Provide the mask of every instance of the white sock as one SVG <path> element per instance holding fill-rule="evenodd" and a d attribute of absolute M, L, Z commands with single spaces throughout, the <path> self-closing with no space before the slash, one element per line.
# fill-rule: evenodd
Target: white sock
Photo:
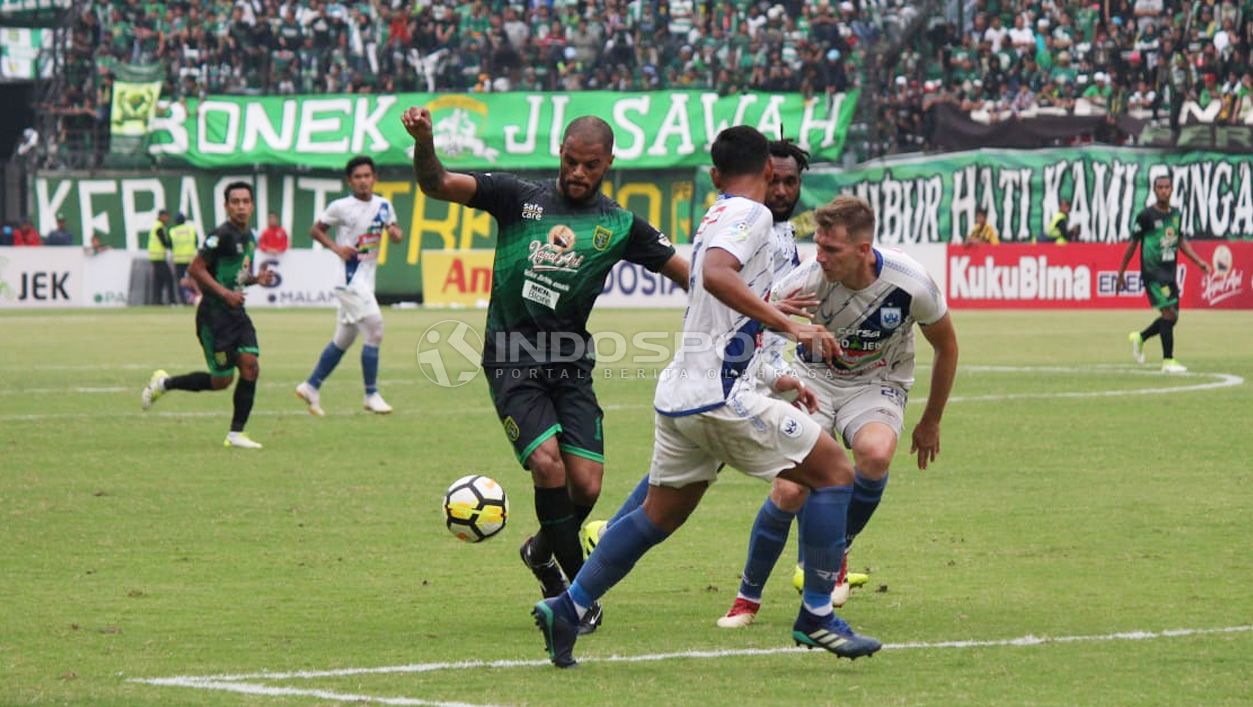
<path fill-rule="evenodd" d="M 817 616 L 825 616 L 833 614 L 833 606 L 829 599 L 824 605 L 817 607 L 812 606 L 807 603 L 803 602 L 804 608 L 811 613 Z"/>
<path fill-rule="evenodd" d="M 166 384 L 170 377 L 164 377 L 158 380 L 157 389 L 163 392 L 167 390 Z"/>
<path fill-rule="evenodd" d="M 243 433 L 234 431 L 228 431 L 228 439 L 234 440 L 239 438 Z"/>

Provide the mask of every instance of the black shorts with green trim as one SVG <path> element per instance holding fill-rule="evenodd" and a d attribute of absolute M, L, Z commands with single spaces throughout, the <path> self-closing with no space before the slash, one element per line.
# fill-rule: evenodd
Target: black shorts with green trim
<path fill-rule="evenodd" d="M 593 389 L 594 364 L 587 362 L 499 367 L 487 365 L 483 368 L 495 408 L 519 462 L 527 469 L 527 460 L 534 450 L 547 439 L 557 436 L 560 451 L 604 464 L 604 444 L 602 422 L 603 414 Z"/>
<path fill-rule="evenodd" d="M 240 353 L 249 353 L 259 356 L 260 352 L 255 329 L 250 319 L 243 309 L 230 309 L 212 305 L 206 306 L 202 301 L 196 312 L 196 331 L 210 374 L 219 377 L 232 376 Z"/>
<path fill-rule="evenodd" d="M 1145 278 L 1144 283 L 1145 291 L 1151 306 L 1155 309 L 1160 309 L 1177 306 L 1179 302 L 1179 292 L 1178 283 L 1173 279 L 1165 279 Z"/>

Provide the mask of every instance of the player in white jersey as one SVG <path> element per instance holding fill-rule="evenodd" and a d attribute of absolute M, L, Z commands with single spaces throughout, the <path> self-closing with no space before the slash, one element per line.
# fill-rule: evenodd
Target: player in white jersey
<path fill-rule="evenodd" d="M 802 172 L 808 169 L 809 153 L 787 139 L 770 141 L 769 147 L 772 176 L 766 195 L 765 204 L 772 216 L 771 244 L 772 252 L 772 279 L 777 282 L 791 272 L 800 262 L 795 241 L 795 231 L 790 221 L 801 194 Z M 591 521 L 582 529 L 581 537 L 586 553 L 590 554 L 606 527 L 632 511 L 643 503 L 649 486 L 649 474 L 645 473 L 626 500 L 608 521 Z M 771 300 L 784 314 L 805 315 L 808 307 L 816 306 L 817 302 L 800 290 L 773 296 Z M 768 330 L 763 333 L 762 343 L 758 355 L 770 360 L 775 367 L 784 367 L 783 355 L 788 341 L 786 337 Z"/>
<path fill-rule="evenodd" d="M 334 290 L 339 300 L 336 329 L 332 339 L 324 349 L 309 378 L 297 386 L 296 395 L 307 403 L 310 414 L 321 417 L 325 414 L 320 404 L 319 388 L 360 333 L 364 338 L 361 361 L 365 392 L 363 404 L 366 411 L 381 414 L 391 413 L 392 408 L 378 392 L 377 385 L 380 347 L 383 335 L 383 321 L 375 293 L 375 279 L 379 251 L 385 231 L 394 243 L 401 242 L 403 235 L 396 222 L 395 210 L 388 200 L 373 193 L 376 172 L 373 160 L 367 156 L 357 156 L 348 161 L 345 172 L 351 195 L 332 201 L 318 218 L 311 230 L 313 239 L 336 254 L 345 264 Z M 328 234 L 334 228 L 334 240 Z"/>
<path fill-rule="evenodd" d="M 840 196 L 817 211 L 816 257 L 803 263 L 773 288 L 776 293 L 798 290 L 813 294 L 819 305 L 812 311 L 814 321 L 834 334 L 841 348 L 831 362 L 816 363 L 798 346 L 795 370 L 765 364 L 758 369 L 765 380 L 794 374 L 811 386 L 819 404 L 812 417 L 852 449 L 855 465 L 854 489 L 848 511 L 845 548 L 865 526 L 880 501 L 903 423 L 905 403 L 914 380 L 913 324 L 917 323 L 935 351 L 928 404 L 912 435 L 911 453 L 916 453 L 919 468 L 924 470 L 939 452 L 940 420 L 955 377 L 958 354 L 956 336 L 943 296 L 923 267 L 904 253 L 873 248 L 874 215 L 868 203 L 853 196 Z M 805 503 L 809 490 L 781 477 L 775 480 L 754 524 L 740 590 L 731 610 L 717 622 L 720 627 L 735 628 L 751 624 L 759 608 L 763 586 L 784 547 L 792 520 L 815 511 Z M 835 603 L 847 597 L 846 585 Z"/>
<path fill-rule="evenodd" d="M 737 126 L 721 131 L 710 150 L 714 165 L 711 176 L 720 196 L 704 217 L 695 237 L 689 303 L 683 322 L 683 343 L 662 375 L 655 395 L 656 429 L 648 492 L 644 504 L 610 526 L 565 593 L 538 603 L 532 613 L 543 634 L 551 661 L 560 668 L 577 664 L 573 656 L 580 616 L 628 573 L 641 556 L 680 527 L 697 505 L 722 463 L 763 479 L 786 478 L 809 488 L 811 513 L 805 513 L 801 535 L 806 547 L 807 571 L 802 605 L 791 635 L 798 644 L 821 648 L 851 659 L 876 652 L 882 645 L 872 638 L 858 635 L 832 612 L 831 593 L 843 550 L 848 503 L 852 495 L 853 467 L 835 440 L 807 416 L 783 401 L 762 395 L 743 374 L 756 347 L 756 335 L 765 327 L 786 333 L 816 355 L 830 359 L 838 347 L 833 334 L 821 326 L 795 322 L 764 300 L 772 282 L 771 217 L 763 203 L 772 172 L 767 139 L 750 126 Z M 800 403 L 812 409 L 816 399 L 797 377 L 784 374 L 771 383 L 776 394 L 796 393 Z"/>

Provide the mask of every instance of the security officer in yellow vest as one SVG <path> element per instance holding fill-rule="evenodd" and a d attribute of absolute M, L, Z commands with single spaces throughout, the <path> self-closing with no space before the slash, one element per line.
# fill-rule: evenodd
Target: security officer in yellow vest
<path fill-rule="evenodd" d="M 193 298 L 198 292 L 195 288 L 194 280 L 186 276 L 188 268 L 198 251 L 198 238 L 194 225 L 187 222 L 184 213 L 178 213 L 175 218 L 175 226 L 169 229 L 168 235 L 172 245 L 173 261 L 175 269 L 176 281 L 184 304 L 193 304 Z"/>
<path fill-rule="evenodd" d="M 167 259 L 172 243 L 167 231 L 170 218 L 168 210 L 160 209 L 157 220 L 153 225 L 148 236 L 148 256 L 152 269 L 153 294 L 152 303 L 157 305 L 178 303 L 175 292 L 173 274 Z"/>
<path fill-rule="evenodd" d="M 1039 239 L 1039 242 L 1052 243 L 1059 245 L 1064 245 L 1070 240 L 1077 239 L 1080 229 L 1078 225 L 1071 226 L 1069 222 L 1069 215 L 1071 208 L 1070 200 L 1062 199 L 1059 204 L 1059 211 L 1050 218 L 1044 237 Z"/>

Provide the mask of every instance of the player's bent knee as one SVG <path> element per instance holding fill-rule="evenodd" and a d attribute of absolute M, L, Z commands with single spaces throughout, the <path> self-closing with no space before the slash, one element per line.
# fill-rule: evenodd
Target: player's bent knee
<path fill-rule="evenodd" d="M 536 449 L 527 460 L 527 465 L 531 472 L 537 486 L 548 487 L 553 487 L 566 485 L 566 474 L 564 465 L 553 444 L 553 449 L 546 449 L 547 445 L 543 445 Z"/>
<path fill-rule="evenodd" d="M 211 388 L 216 391 L 228 388 L 234 382 L 234 376 L 211 376 Z"/>
<path fill-rule="evenodd" d="M 776 478 L 772 485 L 770 497 L 775 506 L 787 512 L 796 513 L 802 508 L 808 496 L 809 489 L 803 485 L 784 479 Z"/>

